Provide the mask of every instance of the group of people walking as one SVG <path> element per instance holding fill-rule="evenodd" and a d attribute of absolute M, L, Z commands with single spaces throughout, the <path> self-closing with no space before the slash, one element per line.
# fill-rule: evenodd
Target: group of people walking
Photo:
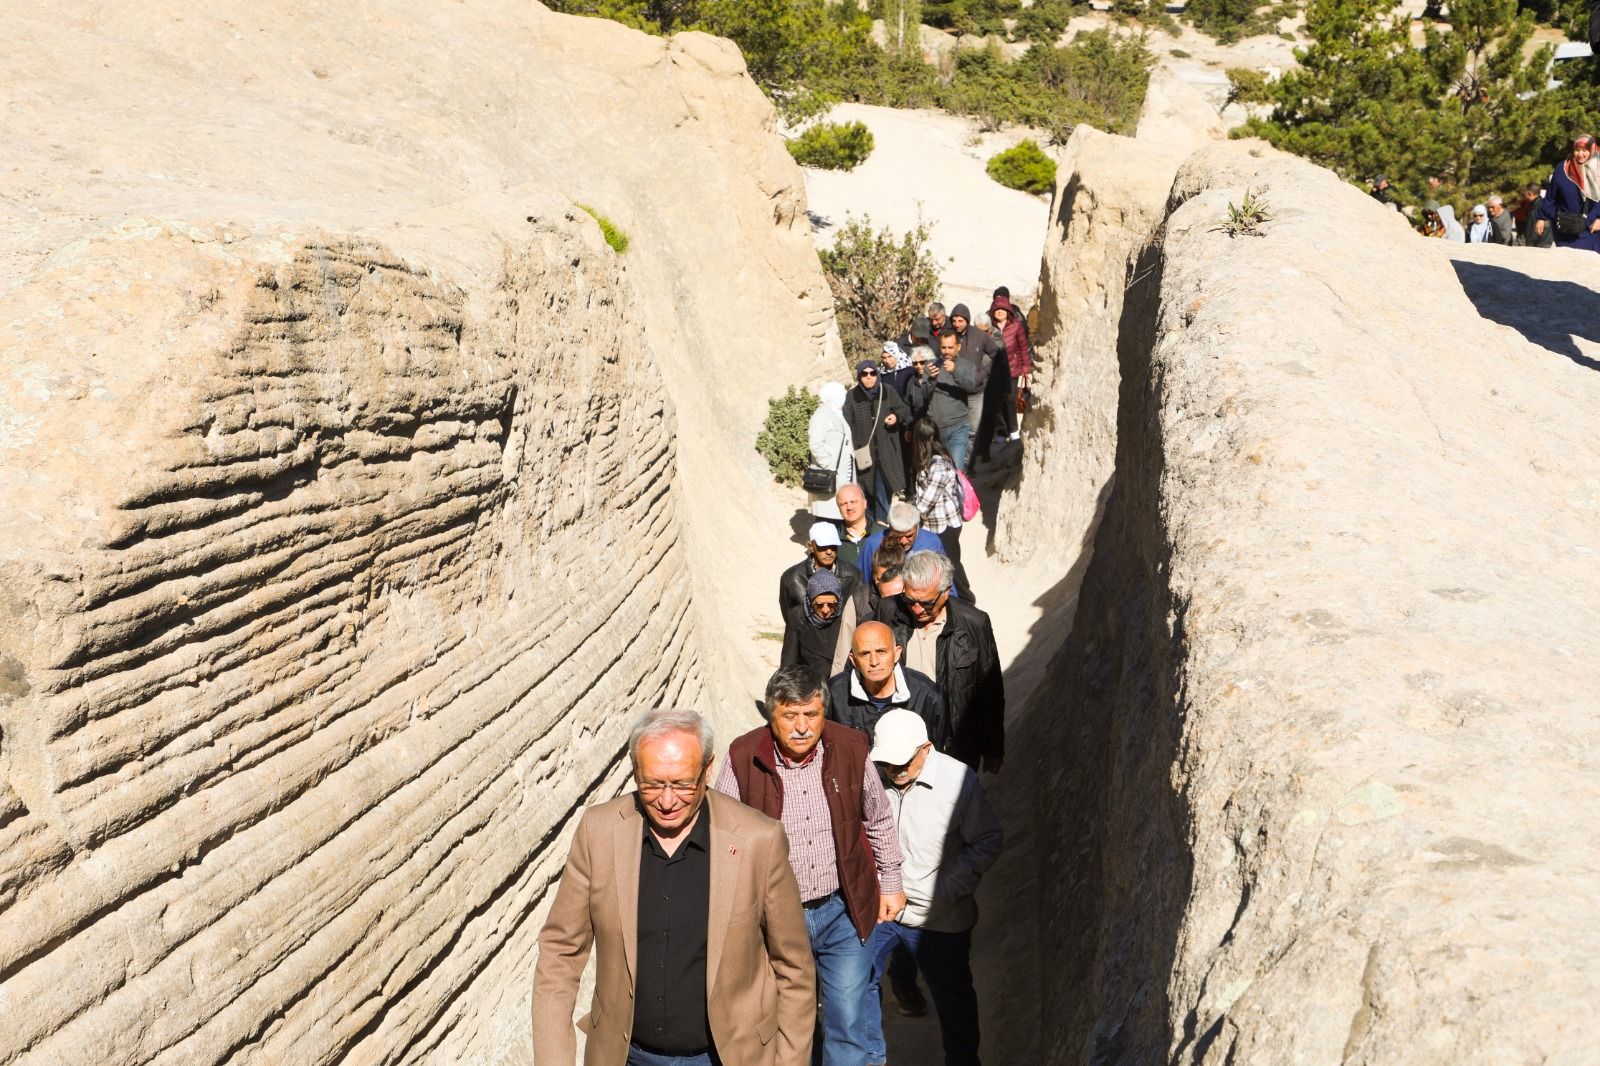
<path fill-rule="evenodd" d="M 844 525 L 844 536 L 864 537 L 869 522 L 880 528 L 890 523 L 893 505 L 900 500 L 914 505 L 920 524 L 954 563 L 959 594 L 971 602 L 972 596 L 961 561 L 961 529 L 975 514 L 977 498 L 968 476 L 977 462 L 989 460 L 993 442 L 1020 439 L 1019 413 L 1026 406 L 1033 365 L 1033 350 L 1027 321 L 1004 286 L 995 289 L 989 311 L 974 322 L 968 305 L 957 302 L 947 315 L 943 303 L 932 303 L 901 337 L 885 341 L 881 358 L 859 362 L 853 388 L 834 381 L 823 386 L 808 428 L 810 465 L 805 478 L 815 518 Z M 845 485 L 857 485 L 866 510 L 847 520 L 837 497 Z"/>
<path fill-rule="evenodd" d="M 1511 203 L 1496 194 L 1473 206 L 1465 226 L 1457 219 L 1453 206 L 1430 200 L 1424 204 L 1419 229 L 1423 236 L 1458 242 L 1540 247 L 1570 247 L 1600 252 L 1600 155 L 1594 135 L 1582 134 L 1574 138 L 1567 157 L 1557 165 L 1543 186 L 1529 185 L 1519 190 Z M 1387 177 L 1380 177 L 1374 182 L 1372 195 L 1381 202 L 1395 206 Z"/>
<path fill-rule="evenodd" d="M 580 1021 L 587 1066 L 877 1066 L 888 1062 L 882 1011 L 937 1014 L 946 1064 L 979 1064 L 980 1026 L 970 959 L 978 883 L 1000 854 L 1004 835 L 979 775 L 1000 773 L 1005 755 L 1005 687 L 992 624 L 976 604 L 958 557 L 967 466 L 990 440 L 1016 433 L 1016 392 L 1033 368 L 1026 324 L 1002 289 L 991 306 L 987 332 L 958 303 L 947 318 L 937 303 L 910 329 L 909 346 L 885 344 L 885 359 L 862 363 L 855 388 L 827 385 L 812 433 L 812 456 L 834 456 L 830 492 L 813 485 L 813 516 L 803 557 L 779 574 L 778 607 L 786 622 L 781 664 L 763 692 L 763 724 L 734 739 L 717 770 L 711 726 L 693 711 L 648 711 L 634 723 L 628 746 L 636 790 L 584 811 L 540 939 L 533 994 L 534 1062 L 567 1066 L 577 1061 L 574 1015 L 587 959 L 596 954 L 596 987 Z"/>

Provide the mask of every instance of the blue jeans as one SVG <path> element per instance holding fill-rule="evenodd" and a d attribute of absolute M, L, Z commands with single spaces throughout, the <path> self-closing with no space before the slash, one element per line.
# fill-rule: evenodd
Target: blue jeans
<path fill-rule="evenodd" d="M 720 1066 L 720 1061 L 712 1051 L 695 1055 L 666 1055 L 646 1050 L 636 1045 L 631 1045 L 626 1066 Z"/>
<path fill-rule="evenodd" d="M 959 424 L 939 430 L 940 439 L 950 454 L 953 465 L 959 470 L 965 470 L 972 434 L 972 425 L 963 419 Z"/>
<path fill-rule="evenodd" d="M 887 524 L 889 508 L 893 502 L 893 498 L 885 478 L 875 466 L 872 471 L 873 479 L 873 490 L 869 516 L 873 520 Z"/>
<path fill-rule="evenodd" d="M 815 1066 L 861 1066 L 865 1063 L 884 1061 L 868 1057 L 869 1012 L 865 1008 L 871 985 L 871 966 L 867 948 L 859 939 L 841 894 L 836 893 L 817 906 L 807 906 L 804 914 L 815 963 L 822 1017 L 820 1031 L 815 1039 L 812 1061 Z"/>
<path fill-rule="evenodd" d="M 871 955 L 874 983 L 881 974 L 895 945 L 903 943 L 912 954 L 927 983 L 939 1021 L 946 1066 L 979 1066 L 979 1022 L 977 1001 L 970 968 L 971 932 L 947 933 L 906 926 L 894 921 L 877 924 L 867 943 Z M 880 1002 L 871 988 L 863 1000 L 869 1021 L 868 1062 L 887 1061 Z"/>

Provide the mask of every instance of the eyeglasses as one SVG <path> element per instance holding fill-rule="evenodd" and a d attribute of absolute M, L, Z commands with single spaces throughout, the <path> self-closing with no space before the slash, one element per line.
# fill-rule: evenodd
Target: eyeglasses
<path fill-rule="evenodd" d="M 680 799 L 690 798 L 701 787 L 704 774 L 704 770 L 693 782 L 649 782 L 641 780 L 637 781 L 639 794 L 647 800 L 656 799 L 669 790 Z"/>
<path fill-rule="evenodd" d="M 876 377 L 878 372 L 875 370 L 864 370 L 860 372 L 860 377 Z"/>
<path fill-rule="evenodd" d="M 915 598 L 906 592 L 902 592 L 901 597 L 908 607 L 919 607 L 925 609 L 930 609 L 935 606 L 943 594 L 937 594 L 933 597 L 927 600 Z"/>

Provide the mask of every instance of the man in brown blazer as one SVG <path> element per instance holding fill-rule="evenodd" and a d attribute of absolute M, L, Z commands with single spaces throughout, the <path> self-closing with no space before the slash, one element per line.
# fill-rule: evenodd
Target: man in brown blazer
<path fill-rule="evenodd" d="M 573 1019 L 580 981 L 591 947 L 597 944 L 597 976 L 589 1012 L 576 1025 L 587 1033 L 584 1066 L 653 1066 L 667 1062 L 713 1066 L 804 1066 L 809 1062 L 816 1014 L 815 974 L 808 934 L 782 824 L 707 788 L 713 749 L 711 727 L 692 711 L 650 711 L 636 723 L 628 744 L 638 791 L 587 809 L 577 828 L 565 870 L 540 938 L 533 993 L 533 1041 L 535 1066 L 573 1066 L 577 1059 Z"/>

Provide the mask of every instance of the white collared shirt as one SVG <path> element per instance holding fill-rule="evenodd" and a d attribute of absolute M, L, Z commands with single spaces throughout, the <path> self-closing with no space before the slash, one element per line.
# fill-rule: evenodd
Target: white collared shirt
<path fill-rule="evenodd" d="M 1003 841 L 1003 829 L 980 784 L 977 773 L 960 761 L 931 749 L 918 779 L 902 791 L 893 787 L 886 789 L 894 813 L 902 854 L 902 876 L 908 904 L 900 919 L 901 924 L 943 932 L 964 932 L 977 924 L 977 907 L 974 894 L 981 876 L 998 859 Z"/>
<path fill-rule="evenodd" d="M 897 664 L 894 669 L 895 688 L 889 702 L 891 704 L 908 704 L 911 697 L 902 666 Z M 854 698 L 868 703 L 873 699 L 864 688 L 859 670 L 852 667 L 850 671 L 850 691 Z"/>

